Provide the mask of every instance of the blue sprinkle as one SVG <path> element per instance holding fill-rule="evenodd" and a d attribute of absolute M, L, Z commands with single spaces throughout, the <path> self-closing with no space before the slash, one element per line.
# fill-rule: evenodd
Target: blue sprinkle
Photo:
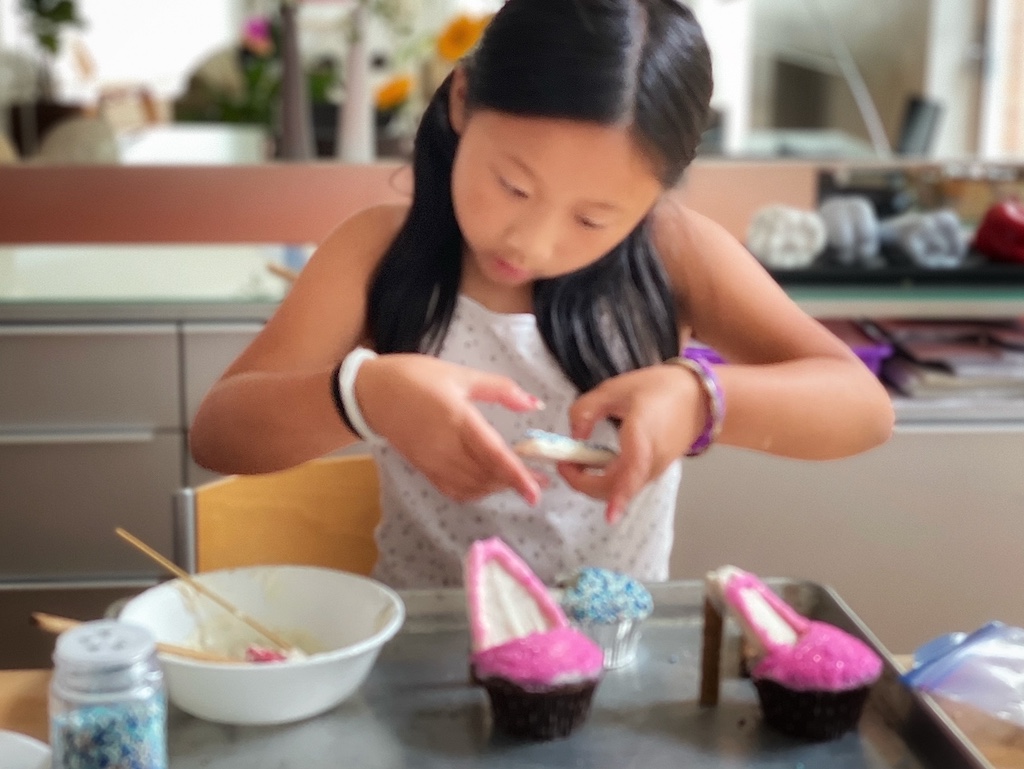
<path fill-rule="evenodd" d="M 162 696 L 150 701 L 112 706 L 102 705 L 81 707 L 55 716 L 51 723 L 51 743 L 53 751 L 54 766 L 64 769 L 166 769 L 166 702 Z"/>
<path fill-rule="evenodd" d="M 578 573 L 575 583 L 563 594 L 562 605 L 569 618 L 575 622 L 608 623 L 647 618 L 653 608 L 653 601 L 650 593 L 641 583 L 625 574 L 596 567 L 585 567 Z"/>

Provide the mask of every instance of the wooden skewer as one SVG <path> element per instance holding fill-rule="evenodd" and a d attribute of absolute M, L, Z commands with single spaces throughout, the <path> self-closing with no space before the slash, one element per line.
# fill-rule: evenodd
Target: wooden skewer
<path fill-rule="evenodd" d="M 156 647 L 159 652 L 195 660 L 222 663 L 238 663 L 242 661 L 224 655 L 176 645 L 157 642 Z M 44 631 L 56 634 L 60 634 L 81 624 L 80 621 L 39 612 L 34 612 L 31 616 L 34 624 Z"/>
<path fill-rule="evenodd" d="M 142 552 L 195 590 L 223 608 L 239 620 L 273 643 L 276 647 L 285 652 L 293 652 L 297 651 L 289 642 L 198 581 L 194 580 L 190 575 L 175 564 L 122 528 L 118 527 L 114 530 L 117 535 Z"/>
<path fill-rule="evenodd" d="M 272 262 L 267 262 L 266 267 L 268 271 L 278 277 L 282 278 L 290 283 L 294 283 L 298 277 L 298 272 L 294 270 Z"/>

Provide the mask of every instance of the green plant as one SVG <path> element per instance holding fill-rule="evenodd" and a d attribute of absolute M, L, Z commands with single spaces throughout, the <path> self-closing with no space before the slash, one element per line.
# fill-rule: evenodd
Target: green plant
<path fill-rule="evenodd" d="M 247 20 L 240 43 L 227 52 L 232 61 L 231 67 L 235 75 L 227 80 L 208 79 L 201 68 L 190 80 L 187 92 L 174 105 L 175 120 L 183 121 L 245 123 L 272 126 L 275 120 L 281 80 L 281 37 L 280 24 L 278 18 L 254 17 Z"/>
<path fill-rule="evenodd" d="M 240 123 L 261 125 L 273 129 L 277 122 L 282 74 L 282 37 L 281 22 L 278 17 L 255 16 L 246 21 L 240 43 L 230 51 L 236 76 L 227 82 L 210 80 L 194 75 L 190 81 L 187 91 L 174 105 L 175 119 L 179 121 Z M 305 73 L 312 102 L 327 102 L 338 80 L 335 63 L 328 58 L 317 62 Z"/>
<path fill-rule="evenodd" d="M 78 16 L 75 0 L 21 0 L 21 10 L 29 16 L 29 27 L 40 48 L 52 56 L 58 53 L 60 45 L 60 33 L 64 26 L 83 26 L 83 20 Z"/>

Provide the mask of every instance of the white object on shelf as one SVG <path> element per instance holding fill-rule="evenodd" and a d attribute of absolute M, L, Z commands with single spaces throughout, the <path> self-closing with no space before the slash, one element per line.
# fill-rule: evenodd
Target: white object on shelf
<path fill-rule="evenodd" d="M 259 126 L 212 123 L 172 123 L 149 126 L 118 136 L 120 160 L 123 164 L 146 165 L 202 165 L 257 164 L 267 161 L 267 138 L 265 130 Z"/>
<path fill-rule="evenodd" d="M 281 263 L 285 257 L 285 246 L 274 244 L 199 244 L 193 245 L 43 245 L 0 247 L 0 301 L 147 301 L 279 301 L 287 288 L 287 283 L 265 269 L 268 262 Z"/>

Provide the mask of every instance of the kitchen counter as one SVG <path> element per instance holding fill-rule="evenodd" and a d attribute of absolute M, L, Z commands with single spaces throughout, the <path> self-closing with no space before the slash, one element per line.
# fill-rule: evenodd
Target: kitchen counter
<path fill-rule="evenodd" d="M 269 270 L 268 265 L 297 267 L 312 253 L 312 246 L 290 247 L 279 244 L 213 244 L 119 245 L 50 245 L 0 246 L 0 323 L 47 323 L 220 321 L 261 323 L 271 316 L 288 289 L 288 282 Z M 1024 289 L 879 288 L 815 289 L 797 286 L 789 291 L 805 310 L 819 317 L 899 316 L 932 317 L 954 314 L 989 317 L 1023 314 Z M 910 399 L 895 395 L 894 400 L 899 424 L 947 422 L 1024 422 L 1024 399 L 960 399 L 946 400 Z"/>
<path fill-rule="evenodd" d="M 837 769 L 979 769 L 989 766 L 931 704 L 911 694 L 899 680 L 899 665 L 834 591 L 818 583 L 775 578 L 766 582 L 803 615 L 836 625 L 871 645 L 883 659 L 882 675 L 873 687 L 857 729 L 831 742 L 798 741 L 764 727 L 752 684 L 726 675 L 717 708 L 698 706 L 704 623 L 704 581 L 698 580 L 650 584 L 655 610 L 646 621 L 636 661 L 627 668 L 606 672 L 583 730 L 567 739 L 537 743 L 512 740 L 492 734 L 485 693 L 468 681 L 466 670 L 467 622 L 464 591 L 455 589 L 399 591 L 407 612 L 402 629 L 383 649 L 367 679 L 351 699 L 318 717 L 280 726 L 223 726 L 195 718 L 172 706 L 168 719 L 170 763 L 176 769 L 253 767 L 258 764 L 333 769 L 342 754 L 350 767 L 461 767 L 468 769 L 531 766 L 644 767 L 776 767 L 781 757 L 787 765 L 828 766 Z M 47 671 L 0 672 L 0 728 L 14 726 L 39 737 L 46 724 L 45 699 Z M 723 637 L 725 670 L 735 670 L 740 642 L 737 626 L 727 622 Z"/>
<path fill-rule="evenodd" d="M 818 318 L 837 318 L 890 317 L 927 319 L 932 318 L 977 318 L 996 319 L 1024 315 L 1024 285 L 999 286 L 898 286 L 853 286 L 838 284 L 810 286 L 804 285 L 786 287 L 788 295 L 808 313 Z"/>
<path fill-rule="evenodd" d="M 289 282 L 271 271 L 270 266 L 300 267 L 312 250 L 310 246 L 287 246 L 280 244 L 185 244 L 177 245 L 50 245 L 0 246 L 0 322 L 53 322 L 219 320 L 267 320 L 287 291 Z"/>
<path fill-rule="evenodd" d="M 961 424 L 968 425 L 984 423 L 991 429 L 999 423 L 1007 432 L 1020 432 L 1024 427 L 1024 398 L 955 397 L 946 399 L 910 398 L 894 393 L 892 397 L 898 431 L 917 430 L 949 431 L 951 425 Z"/>
<path fill-rule="evenodd" d="M 332 759 L 345 743 L 348 719 L 362 725 L 368 719 L 368 699 L 373 699 L 380 686 L 368 681 L 363 693 L 333 712 L 295 725 L 274 727 L 227 728 L 199 721 L 172 709 L 170 722 L 172 751 L 171 766 L 191 764 L 193 753 L 211 758 L 211 745 L 216 745 L 217 766 L 233 766 L 258 754 L 265 758 L 279 757 L 285 763 L 306 754 L 311 763 Z M 0 728 L 27 734 L 41 740 L 48 740 L 47 691 L 51 674 L 49 670 L 0 671 Z M 956 723 L 975 743 L 994 769 L 1024 769 L 1024 739 L 1021 731 L 1005 727 L 991 719 L 957 714 Z M 358 760 L 368 760 L 375 755 L 386 762 L 380 766 L 408 766 L 424 745 L 398 745 L 389 725 L 370 719 L 377 732 L 359 753 Z M 850 761 L 850 738 L 808 747 L 819 757 L 836 750 L 837 761 Z M 711 760 L 723 750 L 734 761 L 743 754 L 738 745 L 711 741 L 700 753 L 701 761 Z M 694 750 L 684 740 L 664 742 L 658 750 L 683 756 Z M 537 751 L 570 750 L 571 744 L 578 744 L 581 760 L 586 752 L 578 741 L 569 740 L 537 746 Z M 505 766 L 515 754 L 516 746 L 509 744 L 494 754 L 494 766 Z M 424 718 L 445 720 L 449 727 L 460 722 L 458 712 L 443 714 L 441 710 L 422 713 Z M 796 762 L 800 752 L 787 740 L 787 756 Z M 602 729 L 591 725 L 592 739 L 602 742 Z M 701 717 L 702 728 L 712 729 L 713 716 Z M 445 693 L 438 691 L 430 695 L 427 701 L 438 703 Z M 459 739 L 454 737 L 451 750 L 465 750 Z M 676 728 L 685 730 L 690 717 L 677 722 Z M 908 664 L 907 656 L 894 659 L 899 667 Z M 462 753 L 449 756 L 454 762 L 466 759 Z M 651 730 L 660 717 L 652 711 Z M 523 745 L 519 751 L 533 751 L 534 747 Z M 597 713 L 590 720 L 603 721 Z M 723 718 L 736 719 L 734 712 Z M 862 726 L 869 731 L 878 725 Z M 631 691 L 639 682 L 627 686 Z M 735 748 L 739 754 L 727 753 Z M 604 729 L 610 728 L 604 718 Z M 622 739 L 628 732 L 620 731 Z"/>
<path fill-rule="evenodd" d="M 47 701 L 51 670 L 8 670 L 0 672 L 0 728 L 25 734 L 45 742 L 48 741 Z M 997 769 L 1024 769 L 1024 731 L 1012 728 L 977 713 L 971 714 L 950 709 L 958 726 L 979 748 L 988 761 Z"/>
<path fill-rule="evenodd" d="M 107 300 L 96 302 L 43 301 L 39 302 L 0 302 L 0 324 L 41 324 L 114 323 L 235 322 L 265 322 L 277 308 L 277 301 L 255 299 L 249 300 L 210 300 L 193 299 L 180 301 L 164 300 L 149 300 L 137 302 L 118 300 Z"/>

